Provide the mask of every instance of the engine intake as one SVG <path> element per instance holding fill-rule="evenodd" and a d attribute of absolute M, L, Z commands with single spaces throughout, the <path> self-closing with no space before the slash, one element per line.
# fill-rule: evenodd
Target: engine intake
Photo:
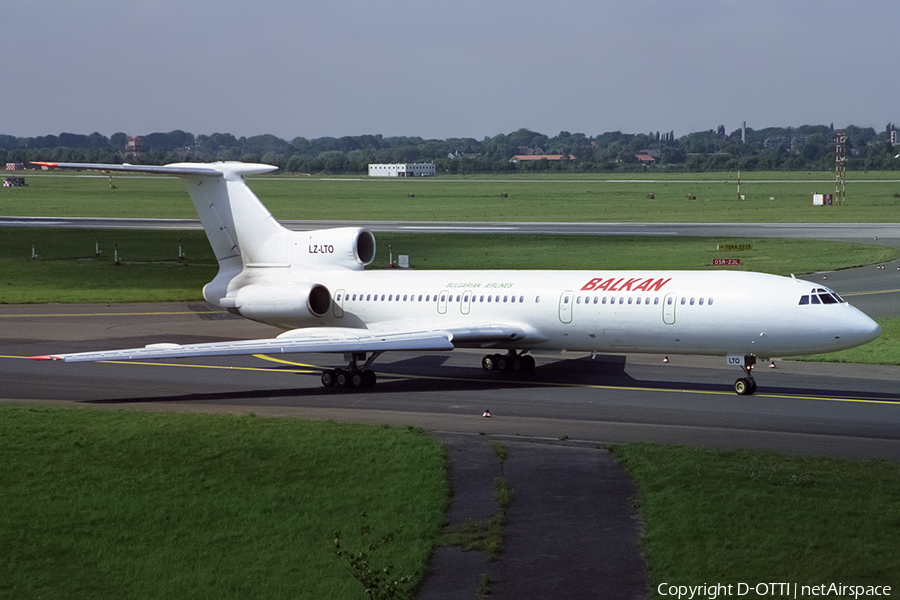
<path fill-rule="evenodd" d="M 322 270 L 341 268 L 361 270 L 375 259 L 376 243 L 373 233 L 365 229 L 348 227 L 304 232 L 292 232 L 290 242 L 291 263 Z"/>

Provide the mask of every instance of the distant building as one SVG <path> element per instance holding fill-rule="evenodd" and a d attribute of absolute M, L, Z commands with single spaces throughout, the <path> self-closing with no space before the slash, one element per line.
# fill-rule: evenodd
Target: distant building
<path fill-rule="evenodd" d="M 509 162 L 516 163 L 521 162 L 545 160 L 551 161 L 559 161 L 563 159 L 564 155 L 532 154 L 534 155 L 516 155 L 511 158 Z M 568 155 L 568 160 L 572 161 L 576 160 L 576 157 L 572 155 Z"/>
<path fill-rule="evenodd" d="M 652 165 L 656 164 L 656 159 L 649 154 L 634 154 L 635 158 L 643 165 Z"/>
<path fill-rule="evenodd" d="M 25 166 L 24 163 L 19 163 L 21 162 L 15 163 L 6 163 L 6 170 L 9 171 L 25 170 Z"/>
<path fill-rule="evenodd" d="M 372 177 L 424 177 L 436 175 L 436 168 L 434 164 L 428 163 L 399 163 L 395 164 L 368 164 L 368 175 Z"/>

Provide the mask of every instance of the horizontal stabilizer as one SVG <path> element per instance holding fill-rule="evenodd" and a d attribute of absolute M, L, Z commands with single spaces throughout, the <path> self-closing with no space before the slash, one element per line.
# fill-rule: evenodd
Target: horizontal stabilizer
<path fill-rule="evenodd" d="M 248 175 L 265 173 L 273 171 L 278 167 L 262 164 L 234 162 L 202 163 L 176 163 L 160 166 L 123 164 L 77 163 L 53 162 L 33 162 L 32 164 L 47 168 L 55 168 L 112 172 L 128 172 L 185 176 L 197 175 L 219 177 L 228 174 Z"/>

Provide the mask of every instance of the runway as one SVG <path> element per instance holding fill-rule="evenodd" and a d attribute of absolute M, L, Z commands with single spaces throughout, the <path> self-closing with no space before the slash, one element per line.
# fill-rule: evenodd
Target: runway
<path fill-rule="evenodd" d="M 362 221 L 352 225 L 366 228 L 373 232 L 430 232 L 435 233 L 593 235 L 690 236 L 707 237 L 764 237 L 868 242 L 900 247 L 900 224 L 892 223 L 832 224 L 798 223 L 589 223 L 553 222 L 379 221 Z M 93 229 L 123 229 L 202 230 L 199 220 L 185 219 L 56 218 L 50 217 L 0 217 L 0 227 L 14 226 L 88 228 Z M 285 220 L 280 222 L 287 228 L 299 231 L 348 226 L 346 221 L 323 220 L 317 221 Z"/>

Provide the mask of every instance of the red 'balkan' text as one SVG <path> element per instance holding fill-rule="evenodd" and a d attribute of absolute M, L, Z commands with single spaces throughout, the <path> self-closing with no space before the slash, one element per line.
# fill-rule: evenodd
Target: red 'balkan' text
<path fill-rule="evenodd" d="M 592 279 L 585 284 L 580 291 L 596 291 L 619 292 L 629 291 L 634 292 L 639 292 L 660 291 L 663 286 L 671 280 L 671 278 L 662 279 L 646 278 L 637 277 L 639 278 L 608 278 L 610 279 L 596 278 Z"/>

